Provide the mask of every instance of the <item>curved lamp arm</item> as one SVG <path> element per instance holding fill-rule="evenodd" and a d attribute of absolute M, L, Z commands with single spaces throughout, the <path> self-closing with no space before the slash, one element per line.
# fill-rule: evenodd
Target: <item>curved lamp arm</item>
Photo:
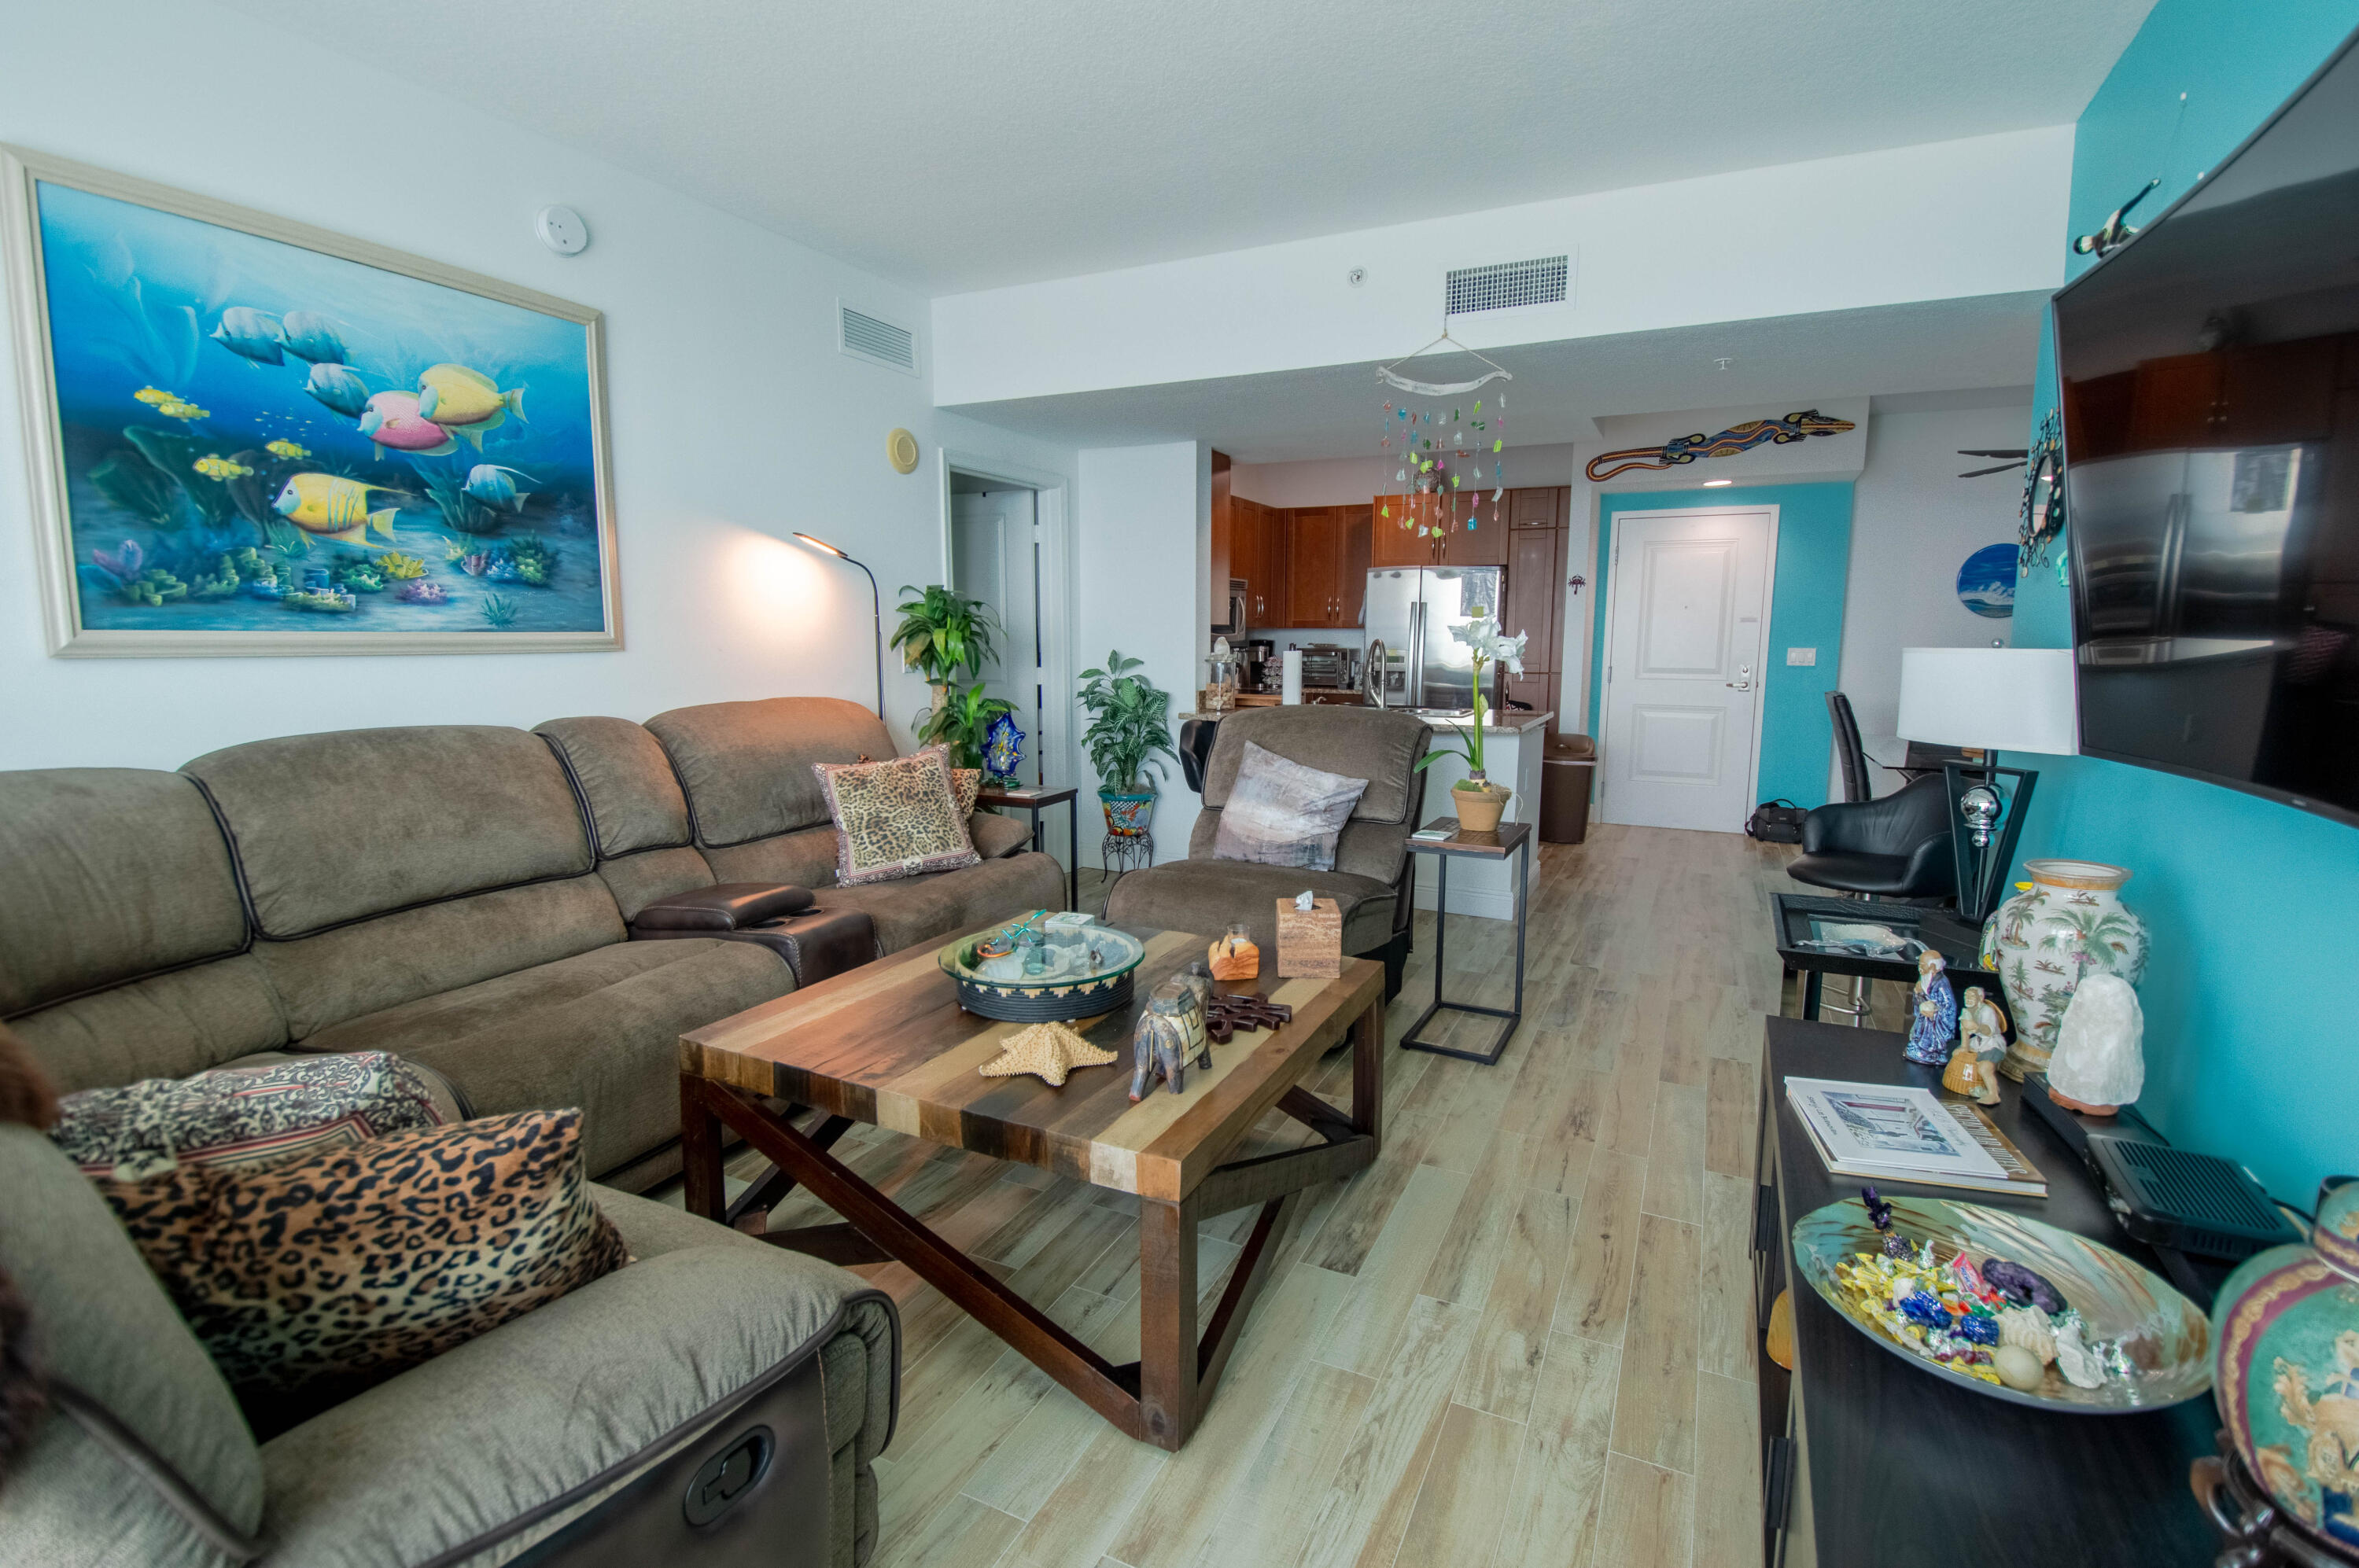
<path fill-rule="evenodd" d="M 808 534 L 798 531 L 793 535 L 796 539 L 823 553 L 860 568 L 870 583 L 875 626 L 874 643 L 875 657 L 876 710 L 881 722 L 884 719 L 884 643 L 881 615 L 881 591 L 872 571 L 864 564 L 836 546 Z"/>

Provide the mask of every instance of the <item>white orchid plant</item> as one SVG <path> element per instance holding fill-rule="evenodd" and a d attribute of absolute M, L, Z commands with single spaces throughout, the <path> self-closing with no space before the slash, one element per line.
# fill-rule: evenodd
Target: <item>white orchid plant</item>
<path fill-rule="evenodd" d="M 1483 688 L 1485 666 L 1495 663 L 1516 676 L 1523 674 L 1522 654 L 1529 633 L 1506 634 L 1499 622 L 1483 606 L 1474 606 L 1468 622 L 1450 627 L 1452 637 L 1469 647 L 1473 667 L 1473 721 L 1469 730 L 1456 733 L 1419 759 L 1414 767 L 1420 771 L 1446 757 L 1463 757 L 1469 766 L 1468 779 L 1452 787 L 1480 790 L 1488 788 L 1484 758 L 1484 722 L 1487 708 Z"/>

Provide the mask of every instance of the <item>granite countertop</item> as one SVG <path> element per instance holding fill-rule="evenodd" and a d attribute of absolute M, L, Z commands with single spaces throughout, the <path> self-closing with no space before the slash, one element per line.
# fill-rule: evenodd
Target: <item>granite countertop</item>
<path fill-rule="evenodd" d="M 1521 734 L 1545 730 L 1553 719 L 1553 709 L 1531 713 L 1516 712 L 1506 718 L 1494 714 L 1485 719 L 1485 734 Z M 1471 717 L 1462 714 L 1428 712 L 1420 714 L 1432 729 L 1467 730 L 1473 726 Z M 1221 716 L 1196 711 L 1177 714 L 1178 719 L 1215 719 Z"/>

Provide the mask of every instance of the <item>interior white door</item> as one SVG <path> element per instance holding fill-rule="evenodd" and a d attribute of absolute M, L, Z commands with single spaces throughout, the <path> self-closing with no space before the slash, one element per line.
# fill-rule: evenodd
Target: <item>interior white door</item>
<path fill-rule="evenodd" d="M 1044 690 L 1039 620 L 1039 569 L 1036 493 L 1028 489 L 1013 488 L 952 495 L 952 575 L 957 591 L 990 604 L 999 629 L 994 657 L 984 663 L 980 676 L 988 695 L 1008 700 L 1015 708 L 1016 723 L 1027 736 L 1023 773 L 1039 783 L 1044 750 L 1040 741 Z"/>
<path fill-rule="evenodd" d="M 1775 515 L 1771 508 L 1625 514 L 1616 516 L 1608 588 L 1603 819 L 1626 825 L 1736 832 L 1751 812 Z"/>

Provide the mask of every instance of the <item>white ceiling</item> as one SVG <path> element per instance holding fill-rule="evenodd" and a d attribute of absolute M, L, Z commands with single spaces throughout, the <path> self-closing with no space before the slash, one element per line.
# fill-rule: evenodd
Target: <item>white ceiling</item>
<path fill-rule="evenodd" d="M 897 280 L 936 294 L 1058 276 L 1602 189 L 2072 121 L 2145 16 L 2146 0 L 1484 0 L 1378 6 L 1353 0 L 1200 0 L 1156 5 L 1083 0 L 911 0 L 827 5 L 755 0 L 410 0 L 374 6 L 310 0 L 223 0 L 422 86 L 538 131 Z"/>
<path fill-rule="evenodd" d="M 1886 410 L 1989 406 L 1988 388 L 2012 388 L 1998 402 L 2027 401 L 2047 295 L 2033 291 L 1547 342 L 1486 351 L 1514 374 L 1515 445 L 1525 447 L 1596 438 L 1600 422 L 1620 416 L 1759 404 L 1762 413 L 1781 414 L 1820 400 L 1873 396 Z M 1372 449 L 1387 395 L 1365 362 L 1286 372 L 962 406 L 961 413 L 1064 445 L 1098 448 L 1201 438 L 1242 463 L 1268 463 L 1347 457 Z M 1440 382 L 1474 373 L 1469 358 L 1435 354 L 1419 373 Z"/>

